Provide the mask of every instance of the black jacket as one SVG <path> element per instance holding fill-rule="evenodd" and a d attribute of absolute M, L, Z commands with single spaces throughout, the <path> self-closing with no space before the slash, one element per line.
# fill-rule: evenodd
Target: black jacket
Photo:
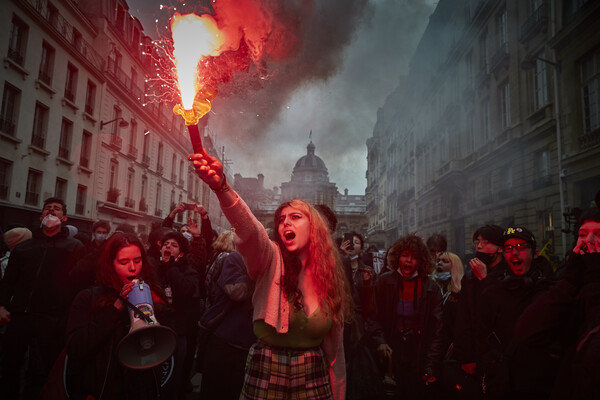
<path fill-rule="evenodd" d="M 70 273 L 82 253 L 83 245 L 80 241 L 69 237 L 69 230 L 64 226 L 59 233 L 51 237 L 46 236 L 40 228 L 33 230 L 32 238 L 17 245 L 11 254 L 4 278 L 0 282 L 0 306 L 4 306 L 12 313 L 26 312 L 31 313 L 39 313 L 56 317 L 66 317 L 71 302 L 78 289 L 71 280 Z"/>
<path fill-rule="evenodd" d="M 420 376 L 426 373 L 438 377 L 443 353 L 441 338 L 442 318 L 442 298 L 438 286 L 427 277 L 419 277 L 422 281 L 422 291 L 417 300 L 417 308 L 419 312 L 420 330 L 417 354 L 419 354 L 418 367 Z M 396 328 L 398 321 L 396 309 L 399 298 L 401 275 L 396 271 L 390 271 L 380 276 L 377 281 L 375 290 L 376 308 L 376 322 L 379 327 L 373 339 L 379 344 L 388 343 Z"/>
<path fill-rule="evenodd" d="M 117 350 L 120 340 L 129 333 L 130 321 L 128 311 L 118 311 L 113 305 L 116 297 L 100 286 L 82 290 L 76 297 L 70 311 L 67 327 L 67 357 L 65 378 L 67 390 L 71 399 L 86 399 L 89 394 L 98 399 L 140 399 L 158 398 L 157 393 L 161 383 L 166 381 L 167 376 L 162 373 L 171 369 L 165 364 L 151 369 L 138 371 L 124 367 L 117 358 Z M 167 306 L 154 302 L 155 315 L 161 325 L 171 325 L 170 318 L 171 316 Z"/>

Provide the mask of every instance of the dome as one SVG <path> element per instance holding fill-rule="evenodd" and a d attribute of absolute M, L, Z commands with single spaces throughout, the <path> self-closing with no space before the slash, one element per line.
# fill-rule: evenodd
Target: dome
<path fill-rule="evenodd" d="M 319 157 L 315 155 L 315 146 L 311 141 L 307 147 L 307 154 L 299 159 L 294 166 L 293 173 L 295 173 L 309 170 L 316 172 L 323 172 L 327 173 L 327 169 L 323 160 Z"/>

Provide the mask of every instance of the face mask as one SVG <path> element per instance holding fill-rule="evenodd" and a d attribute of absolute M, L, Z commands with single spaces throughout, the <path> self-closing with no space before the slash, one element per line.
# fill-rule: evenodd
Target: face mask
<path fill-rule="evenodd" d="M 107 236 L 106 234 L 95 234 L 95 241 L 101 243 L 106 240 Z"/>
<path fill-rule="evenodd" d="M 191 241 L 193 237 L 193 235 L 191 233 L 187 232 L 183 232 L 182 235 L 189 241 Z"/>
<path fill-rule="evenodd" d="M 52 229 L 56 227 L 61 225 L 61 220 L 57 217 L 51 214 L 49 214 L 45 216 L 41 222 L 41 225 L 47 229 Z"/>
<path fill-rule="evenodd" d="M 488 266 L 493 262 L 495 258 L 497 253 L 490 253 L 476 252 L 476 257 L 481 261 L 487 266 Z"/>
<path fill-rule="evenodd" d="M 451 273 L 449 272 L 442 272 L 440 273 L 436 273 L 434 276 L 436 280 L 446 281 L 447 280 L 451 278 Z"/>

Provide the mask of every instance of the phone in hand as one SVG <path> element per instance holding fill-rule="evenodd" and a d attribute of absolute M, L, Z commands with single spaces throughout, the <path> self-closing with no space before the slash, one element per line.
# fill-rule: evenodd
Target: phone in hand
<path fill-rule="evenodd" d="M 194 210 L 196 209 L 196 205 L 192 203 L 184 203 L 185 205 L 185 210 Z"/>
<path fill-rule="evenodd" d="M 343 236 L 343 243 L 347 241 L 349 241 L 350 244 L 348 249 L 354 248 L 353 247 L 353 234 L 351 233 L 345 233 Z"/>

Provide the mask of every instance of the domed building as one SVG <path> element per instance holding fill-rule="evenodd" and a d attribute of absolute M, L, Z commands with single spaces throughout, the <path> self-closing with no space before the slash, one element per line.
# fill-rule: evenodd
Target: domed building
<path fill-rule="evenodd" d="M 343 194 L 338 192 L 337 185 L 329 180 L 328 170 L 323 160 L 315 154 L 316 147 L 311 140 L 307 147 L 306 155 L 299 158 L 293 169 L 290 181 L 281 183 L 280 189 L 276 187 L 269 189 L 264 188 L 264 175 L 258 174 L 256 178 L 241 177 L 241 174 L 235 174 L 234 188 L 246 202 L 254 214 L 266 228 L 274 229 L 273 217 L 275 210 L 283 201 L 296 198 L 302 199 L 314 204 L 325 204 L 335 212 L 338 220 L 337 229 L 334 236 L 340 238 L 344 232 L 355 231 L 366 237 L 367 227 L 365 195 L 349 195 L 346 188 Z"/>
<path fill-rule="evenodd" d="M 307 147 L 307 154 L 299 159 L 294 166 L 290 182 L 285 182 L 281 184 L 281 194 L 283 199 L 299 198 L 307 201 L 313 204 L 325 204 L 335 211 L 335 206 L 336 198 L 338 193 L 336 184 L 329 181 L 328 171 L 323 160 L 315 154 L 315 146 L 311 140 Z"/>

